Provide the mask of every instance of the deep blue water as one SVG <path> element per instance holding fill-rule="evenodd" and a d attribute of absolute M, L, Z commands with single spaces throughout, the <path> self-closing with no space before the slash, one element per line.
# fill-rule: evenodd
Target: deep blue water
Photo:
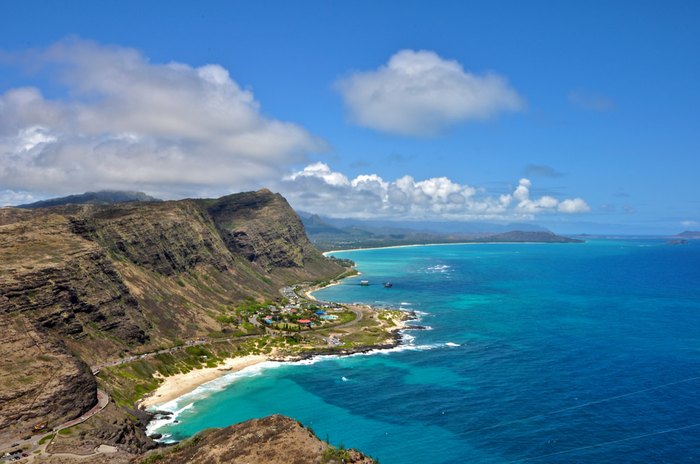
<path fill-rule="evenodd" d="M 421 323 L 433 330 L 409 332 L 414 338 L 405 350 L 371 355 L 327 359 L 305 365 L 269 364 L 224 378 L 166 406 L 180 411 L 179 422 L 159 429 L 178 440 L 210 426 L 221 426 L 274 413 L 289 415 L 312 427 L 319 437 L 367 452 L 384 463 L 506 463 L 510 462 L 575 463 L 676 463 L 700 461 L 700 242 L 678 247 L 651 240 L 599 240 L 581 244 L 499 244 L 428 246 L 335 253 L 356 261 L 362 276 L 373 284 L 362 288 L 354 278 L 316 293 L 320 299 L 381 304 L 424 312 Z M 387 279 L 395 284 L 390 290 L 379 284 Z"/>

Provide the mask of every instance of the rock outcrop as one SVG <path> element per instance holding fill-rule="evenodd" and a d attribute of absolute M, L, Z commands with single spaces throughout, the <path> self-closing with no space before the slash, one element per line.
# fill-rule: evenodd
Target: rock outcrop
<path fill-rule="evenodd" d="M 184 442 L 170 449 L 154 451 L 145 458 L 146 462 L 160 462 L 172 464 L 212 464 L 235 463 L 260 464 L 319 464 L 323 463 L 370 464 L 377 462 L 354 449 L 337 449 L 320 440 L 309 430 L 293 419 L 278 414 L 264 418 L 251 420 L 225 428 L 207 430 Z"/>
<path fill-rule="evenodd" d="M 30 320 L 22 315 L 9 316 L 5 314 L 0 314 L 0 363 L 2 374 L 0 378 L 0 430 L 2 434 L 25 435 L 36 424 L 46 420 L 52 426 L 72 419 L 91 408 L 96 402 L 96 382 L 87 365 L 69 352 L 63 343 L 48 337 L 33 326 Z"/>
<path fill-rule="evenodd" d="M 300 219 L 296 214 L 290 214 L 291 208 L 283 197 L 266 189 L 259 191 L 230 195 L 206 204 L 208 213 L 210 214 L 228 247 L 233 253 L 245 256 L 248 260 L 259 264 L 269 271 L 277 267 L 286 268 L 300 268 L 317 258 L 315 249 L 308 240 Z"/>

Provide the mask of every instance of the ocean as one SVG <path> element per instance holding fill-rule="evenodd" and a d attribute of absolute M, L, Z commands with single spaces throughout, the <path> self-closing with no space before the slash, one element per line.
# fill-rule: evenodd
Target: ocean
<path fill-rule="evenodd" d="M 406 332 L 403 347 L 359 356 L 319 358 L 295 364 L 265 363 L 219 379 L 163 407 L 177 412 L 178 423 L 152 425 L 171 440 L 180 440 L 208 427 L 219 427 L 275 413 L 290 415 L 312 429 L 319 437 L 334 444 L 357 448 L 385 463 L 679 463 L 700 461 L 700 242 L 672 247 L 661 240 L 592 240 L 582 244 L 480 244 L 423 246 L 338 252 L 333 255 L 354 260 L 369 286 L 360 286 L 356 277 L 315 293 L 320 300 L 357 302 L 416 311 L 425 330 Z M 394 283 L 391 289 L 382 285 L 386 280 Z"/>

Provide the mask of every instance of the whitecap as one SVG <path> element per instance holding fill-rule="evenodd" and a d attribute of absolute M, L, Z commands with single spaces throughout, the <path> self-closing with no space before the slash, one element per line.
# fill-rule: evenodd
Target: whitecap
<path fill-rule="evenodd" d="M 426 269 L 427 272 L 434 273 L 448 273 L 451 268 L 451 266 L 443 264 L 441 264 L 437 265 L 431 266 Z"/>
<path fill-rule="evenodd" d="M 149 422 L 146 427 L 146 435 L 150 435 L 159 429 L 167 425 L 174 423 L 180 415 L 181 413 L 194 407 L 194 402 L 187 403 L 185 406 L 178 409 L 177 406 L 178 402 L 181 398 L 171 401 L 160 406 L 158 410 L 173 412 L 172 414 L 155 419 Z M 171 435 L 162 435 L 164 436 L 157 441 L 161 441 L 165 442 Z"/>
<path fill-rule="evenodd" d="M 341 379 L 343 382 L 347 382 L 349 379 L 344 376 L 342 376 Z"/>
<path fill-rule="evenodd" d="M 444 344 L 447 346 L 452 347 L 457 347 L 461 346 L 460 344 L 452 342 L 448 342 Z"/>

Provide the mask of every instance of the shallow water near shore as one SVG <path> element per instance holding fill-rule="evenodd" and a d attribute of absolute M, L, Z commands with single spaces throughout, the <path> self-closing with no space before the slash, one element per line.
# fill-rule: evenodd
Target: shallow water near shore
<path fill-rule="evenodd" d="M 218 427 L 275 413 L 288 415 L 311 427 L 320 438 L 360 449 L 386 463 L 531 462 L 698 462 L 700 454 L 700 243 L 670 247 L 660 240 L 594 241 L 582 244 L 492 244 L 415 247 L 341 252 L 334 255 L 355 260 L 369 286 L 360 286 L 356 278 L 314 293 L 318 299 L 372 304 L 421 311 L 423 324 L 433 329 L 410 332 L 408 349 L 339 358 L 318 358 L 302 363 L 267 363 L 221 378 L 165 406 L 178 412 L 179 423 L 161 426 L 157 431 L 179 440 L 208 427 Z M 392 289 L 380 284 L 392 280 Z"/>

